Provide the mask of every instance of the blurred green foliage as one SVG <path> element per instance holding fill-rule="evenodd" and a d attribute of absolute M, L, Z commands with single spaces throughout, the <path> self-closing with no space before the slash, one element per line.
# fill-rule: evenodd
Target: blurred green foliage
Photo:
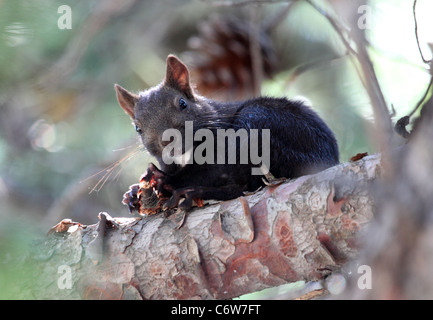
<path fill-rule="evenodd" d="M 5 289 L 19 277 L 14 268 L 6 267 L 12 256 L 23 256 L 28 243 L 36 237 L 43 237 L 48 228 L 65 217 L 87 224 L 96 223 L 98 211 L 106 211 L 114 216 L 128 215 L 127 208 L 121 205 L 122 194 L 141 175 L 150 159 L 144 152 L 134 151 L 139 144 L 129 119 L 117 105 L 112 84 L 117 83 L 131 90 L 137 91 L 159 83 L 165 73 L 165 57 L 170 53 L 182 54 L 189 50 L 186 41 L 197 33 L 197 24 L 214 13 L 235 15 L 244 18 L 249 16 L 248 6 L 215 7 L 212 1 L 187 0 L 137 1 L 79 1 L 63 3 L 51 0 L 0 0 L 0 219 L 0 298 L 15 298 L 14 292 Z M 309 101 L 336 133 L 341 148 L 341 161 L 345 161 L 358 152 L 376 152 L 369 139 L 372 114 L 369 100 L 350 57 L 346 53 L 338 35 L 326 19 L 304 1 L 299 1 L 272 34 L 281 67 L 278 73 L 263 83 L 262 93 L 269 95 L 301 96 Z M 408 113 L 425 90 L 430 77 L 420 59 L 413 29 L 412 2 L 404 0 L 370 0 L 372 24 L 367 32 L 370 53 L 388 104 L 396 109 L 395 119 Z M 432 40 L 425 31 L 433 26 L 423 14 L 433 9 L 430 1 L 419 1 L 420 37 L 424 51 L 428 54 L 425 43 Z M 58 9 L 61 4 L 70 5 L 72 14 L 72 29 L 59 29 L 57 23 L 60 16 Z M 283 9 L 284 3 L 262 5 L 263 17 L 270 17 Z M 315 2 L 329 8 L 324 0 Z M 121 158 L 128 159 L 116 165 Z"/>

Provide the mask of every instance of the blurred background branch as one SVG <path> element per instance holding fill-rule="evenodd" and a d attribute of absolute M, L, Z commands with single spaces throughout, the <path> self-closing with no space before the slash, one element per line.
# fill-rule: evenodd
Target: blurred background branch
<path fill-rule="evenodd" d="M 90 14 L 82 24 L 81 28 L 68 43 L 63 54 L 56 62 L 52 64 L 44 74 L 38 79 L 37 84 L 44 88 L 49 88 L 58 86 L 65 78 L 69 77 L 74 70 L 78 67 L 81 59 L 87 50 L 90 43 L 94 38 L 106 25 L 108 23 L 122 13 L 127 12 L 136 0 L 131 0 L 123 1 L 120 5 L 118 1 L 110 0 L 97 2 Z"/>
<path fill-rule="evenodd" d="M 413 5 L 413 13 L 415 28 L 414 27 L 416 40 L 418 47 L 418 49 L 420 53 L 422 59 L 424 63 L 429 64 L 431 63 L 432 59 L 427 59 L 425 58 L 421 48 L 418 33 L 418 25 L 416 15 L 416 10 L 417 0 L 414 0 Z"/>

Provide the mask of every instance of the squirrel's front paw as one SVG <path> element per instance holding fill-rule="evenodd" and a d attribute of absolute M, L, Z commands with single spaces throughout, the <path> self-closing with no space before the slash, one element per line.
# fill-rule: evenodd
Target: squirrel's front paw
<path fill-rule="evenodd" d="M 200 187 L 193 187 L 189 188 L 185 188 L 174 190 L 171 197 L 166 201 L 163 207 L 164 210 L 171 209 L 177 207 L 185 211 L 190 211 L 194 204 L 198 207 L 203 207 L 204 203 L 201 197 L 202 191 Z M 185 199 L 181 202 L 180 202 L 183 197 Z"/>
<path fill-rule="evenodd" d="M 147 172 L 143 177 L 142 180 L 148 183 L 155 190 L 159 197 L 166 197 L 170 196 L 173 191 L 172 186 L 168 182 L 168 177 L 164 172 L 159 169 L 152 163 L 150 163 Z"/>
<path fill-rule="evenodd" d="M 139 191 L 140 193 L 140 186 L 139 184 L 135 184 L 130 186 L 129 190 L 123 195 L 123 198 L 122 202 L 123 204 L 128 206 L 130 213 L 134 211 L 136 211 L 140 212 L 141 205 Z"/>
<path fill-rule="evenodd" d="M 153 188 L 146 182 L 142 178 L 140 184 L 131 185 L 129 190 L 124 194 L 122 203 L 128 206 L 130 213 L 133 213 L 133 211 L 137 211 L 141 215 L 149 215 L 157 213 L 161 209 L 162 201 L 166 199 L 158 197 Z"/>
<path fill-rule="evenodd" d="M 165 173 L 161 171 L 154 165 L 150 164 L 146 174 L 141 179 L 139 184 L 131 185 L 128 191 L 124 194 L 122 203 L 128 206 L 130 213 L 136 211 L 141 215 L 149 215 L 157 213 L 167 198 L 167 191 L 170 187 L 166 183 L 166 177 Z"/>

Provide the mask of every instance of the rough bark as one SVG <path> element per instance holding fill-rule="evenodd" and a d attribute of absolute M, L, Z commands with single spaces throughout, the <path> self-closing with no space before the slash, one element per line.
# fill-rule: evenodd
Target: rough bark
<path fill-rule="evenodd" d="M 33 296 L 40 299 L 225 299 L 267 288 L 301 280 L 318 280 L 341 268 L 346 262 L 352 260 L 358 255 L 360 247 L 359 238 L 366 226 L 373 216 L 373 203 L 368 186 L 381 172 L 380 156 L 375 155 L 336 166 L 315 175 L 307 176 L 276 186 L 270 186 L 252 195 L 195 209 L 188 214 L 183 225 L 177 229 L 176 214 L 167 218 L 160 214 L 144 218 L 112 218 L 105 214 L 100 214 L 100 222 L 94 225 L 84 226 L 74 223 L 66 223 L 36 244 L 29 258 L 34 263 L 38 276 L 27 285 Z"/>

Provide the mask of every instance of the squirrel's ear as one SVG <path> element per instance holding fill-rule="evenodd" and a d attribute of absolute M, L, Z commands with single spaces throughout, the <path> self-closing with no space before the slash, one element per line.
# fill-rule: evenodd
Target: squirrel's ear
<path fill-rule="evenodd" d="M 114 86 L 116 91 L 118 101 L 123 110 L 133 119 L 134 119 L 134 108 L 139 99 L 139 96 L 135 94 L 131 93 L 116 83 Z"/>
<path fill-rule="evenodd" d="M 164 84 L 179 90 L 183 92 L 188 98 L 193 99 L 193 91 L 190 84 L 189 75 L 189 71 L 186 65 L 175 56 L 170 54 L 167 58 L 167 65 L 166 76 Z"/>

